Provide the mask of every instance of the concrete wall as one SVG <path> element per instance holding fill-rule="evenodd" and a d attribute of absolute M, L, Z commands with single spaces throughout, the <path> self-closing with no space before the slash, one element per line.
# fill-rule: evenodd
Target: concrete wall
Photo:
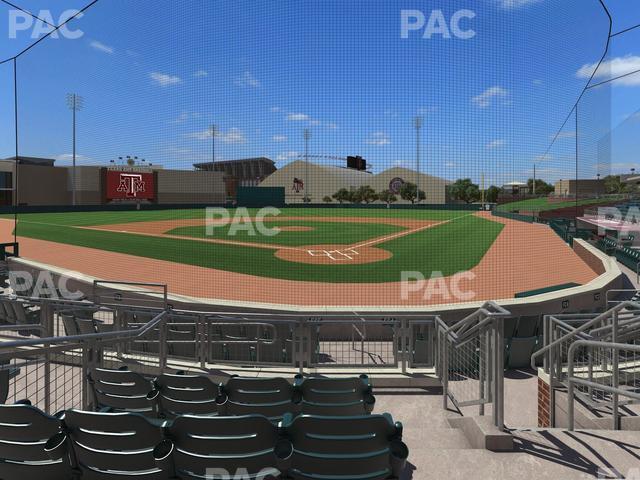
<path fill-rule="evenodd" d="M 226 196 L 225 191 L 224 176 L 223 172 L 196 171 L 178 171 L 160 170 L 157 174 L 157 181 L 158 203 L 172 204 L 209 203 L 223 203 Z"/>

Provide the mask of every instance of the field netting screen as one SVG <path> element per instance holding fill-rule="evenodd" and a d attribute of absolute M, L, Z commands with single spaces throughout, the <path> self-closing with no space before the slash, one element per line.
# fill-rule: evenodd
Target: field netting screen
<path fill-rule="evenodd" d="M 639 74 L 610 83 L 611 78 L 639 69 L 636 29 L 610 38 L 611 33 L 632 26 L 636 5 L 608 8 L 598 0 L 375 1 L 371 0 L 219 1 L 119 0 L 58 3 L 22 0 L 21 11 L 3 3 L 0 13 L 10 19 L 0 72 L 0 158 L 0 192 L 3 241 L 19 241 L 22 258 L 96 278 L 167 284 L 171 293 L 217 304 L 325 307 L 409 307 L 512 298 L 551 287 L 587 284 L 598 275 L 568 244 L 586 207 L 627 202 L 635 193 L 625 182 L 636 170 Z"/>

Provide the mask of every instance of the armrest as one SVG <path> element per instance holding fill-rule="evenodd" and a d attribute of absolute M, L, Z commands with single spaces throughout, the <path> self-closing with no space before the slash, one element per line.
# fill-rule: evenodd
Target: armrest
<path fill-rule="evenodd" d="M 13 404 L 16 405 L 21 405 L 28 406 L 32 406 L 32 404 L 30 400 L 28 399 L 20 399 Z"/>
<path fill-rule="evenodd" d="M 68 450 L 67 445 L 68 447 L 67 440 L 68 438 L 66 432 L 59 432 L 50 438 L 49 438 L 44 447 L 45 453 L 50 460 L 58 460 L 66 456 Z"/>
<path fill-rule="evenodd" d="M 174 478 L 172 455 L 174 451 L 175 447 L 174 443 L 168 439 L 164 439 L 153 449 L 153 455 L 156 466 L 163 472 L 167 472 L 170 478 Z"/>

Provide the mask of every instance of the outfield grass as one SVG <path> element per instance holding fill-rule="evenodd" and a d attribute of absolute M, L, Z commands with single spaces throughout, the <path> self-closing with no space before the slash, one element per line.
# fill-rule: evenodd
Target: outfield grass
<path fill-rule="evenodd" d="M 375 263 L 355 265 L 351 264 L 321 265 L 294 263 L 278 259 L 273 250 L 233 245 L 205 243 L 195 240 L 152 237 L 115 232 L 72 228 L 76 226 L 98 225 L 179 218 L 202 218 L 202 210 L 138 212 L 115 212 L 56 214 L 37 214 L 21 215 L 17 233 L 21 236 L 186 264 L 273 278 L 339 283 L 376 283 L 400 281 L 401 271 L 418 271 L 429 277 L 433 271 L 448 275 L 473 268 L 482 258 L 503 228 L 502 224 L 474 216 L 466 212 L 428 211 L 424 210 L 366 210 L 354 209 L 349 212 L 337 209 L 324 209 L 314 212 L 325 216 L 342 216 L 414 218 L 439 220 L 454 219 L 450 222 L 376 245 L 391 252 L 394 257 Z M 313 215 L 313 209 L 285 209 L 282 214 L 289 216 L 306 214 Z M 340 223 L 339 228 L 345 228 L 345 224 Z"/>
<path fill-rule="evenodd" d="M 237 227 L 228 225 L 215 227 L 208 232 L 206 226 L 184 227 L 177 228 L 167 232 L 168 234 L 196 238 L 222 239 L 235 241 L 290 246 L 302 246 L 306 245 L 335 244 L 352 245 L 369 239 L 392 234 L 404 230 L 404 228 L 392 225 L 376 223 L 323 222 L 305 221 L 271 221 L 266 224 L 266 228 L 298 226 L 311 228 L 311 231 L 288 231 L 284 230 L 272 236 L 262 235 L 249 225 L 250 229 L 242 229 L 236 231 Z"/>
<path fill-rule="evenodd" d="M 559 202 L 549 202 L 547 197 L 538 198 L 525 200 L 504 204 L 497 207 L 498 211 L 512 212 L 517 211 L 536 212 L 553 210 L 563 208 L 576 206 L 576 200 L 570 200 Z M 615 201 L 624 198 L 608 197 L 606 198 L 595 198 L 579 200 L 577 204 L 581 206 Z"/>

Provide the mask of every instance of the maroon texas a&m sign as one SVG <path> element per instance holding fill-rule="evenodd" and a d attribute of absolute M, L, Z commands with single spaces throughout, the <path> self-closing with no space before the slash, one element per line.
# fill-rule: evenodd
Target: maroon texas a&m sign
<path fill-rule="evenodd" d="M 155 200 L 155 177 L 153 173 L 149 172 L 108 170 L 106 173 L 106 187 L 105 191 L 107 200 Z"/>

